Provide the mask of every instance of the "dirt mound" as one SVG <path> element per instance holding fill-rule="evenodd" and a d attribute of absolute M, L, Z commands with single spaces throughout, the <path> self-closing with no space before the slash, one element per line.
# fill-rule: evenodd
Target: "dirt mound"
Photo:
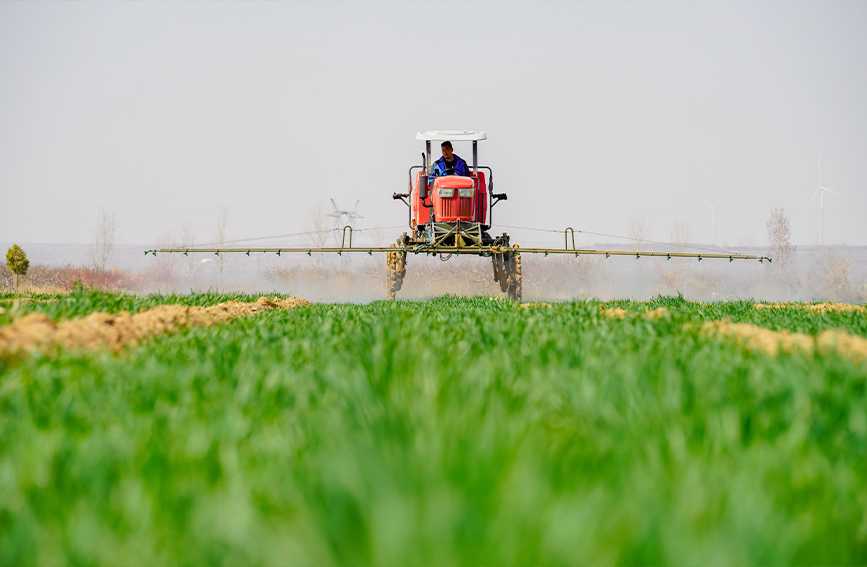
<path fill-rule="evenodd" d="M 647 319 L 654 320 L 658 320 L 664 317 L 668 312 L 665 307 L 660 307 L 653 310 L 642 312 L 633 312 L 617 307 L 610 307 L 600 306 L 600 313 L 607 318 L 618 319 L 624 319 L 628 316 L 640 316 Z"/>
<path fill-rule="evenodd" d="M 206 326 L 274 309 L 286 309 L 309 304 L 307 300 L 294 298 L 282 299 L 269 299 L 261 296 L 255 303 L 229 302 L 209 307 L 195 307 L 175 305 L 164 305 L 132 315 L 127 312 L 112 314 L 97 312 L 80 319 L 55 323 L 44 314 L 32 313 L 0 329 L 0 355 L 13 354 L 39 349 L 46 350 L 58 346 L 69 348 L 94 349 L 107 348 L 117 352 L 128 345 L 135 345 L 150 336 L 156 336 L 195 326 Z"/>
<path fill-rule="evenodd" d="M 701 328 L 706 333 L 733 338 L 740 344 L 749 349 L 759 351 L 774 357 L 781 352 L 799 352 L 803 354 L 812 355 L 815 349 L 815 339 L 809 335 L 798 333 L 792 333 L 788 331 L 775 331 L 744 323 L 734 323 L 727 319 L 718 321 L 712 321 L 704 323 Z"/>
<path fill-rule="evenodd" d="M 642 317 L 652 320 L 659 320 L 665 316 L 668 312 L 665 307 L 661 307 L 642 313 Z"/>
<path fill-rule="evenodd" d="M 867 361 L 867 339 L 840 331 L 836 331 L 829 330 L 821 333 L 816 340 L 817 349 L 823 354 L 834 352 L 839 356 L 858 364 L 862 364 Z"/>
<path fill-rule="evenodd" d="M 764 303 L 754 304 L 756 309 L 776 309 L 801 308 L 815 313 L 836 312 L 852 312 L 865 313 L 867 310 L 864 306 L 842 303 L 827 302 L 818 304 L 798 303 Z"/>
<path fill-rule="evenodd" d="M 782 352 L 791 353 L 798 353 L 810 356 L 817 352 L 824 354 L 834 354 L 857 365 L 867 361 L 867 339 L 838 330 L 827 330 L 814 337 L 810 335 L 785 331 L 775 331 L 744 323 L 734 323 L 728 320 L 705 322 L 701 328 L 704 333 L 731 338 L 746 348 L 774 356 Z"/>
<path fill-rule="evenodd" d="M 627 310 L 617 307 L 608 307 L 600 306 L 600 313 L 605 317 L 615 319 L 624 319 L 630 314 Z"/>
<path fill-rule="evenodd" d="M 520 307 L 524 309 L 537 308 L 550 308 L 554 307 L 549 303 L 541 302 L 536 302 L 534 303 L 520 303 Z"/>

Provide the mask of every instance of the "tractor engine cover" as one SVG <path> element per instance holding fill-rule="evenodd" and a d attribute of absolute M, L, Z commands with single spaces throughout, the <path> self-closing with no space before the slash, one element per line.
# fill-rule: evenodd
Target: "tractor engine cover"
<path fill-rule="evenodd" d="M 485 174 L 480 171 L 476 178 L 450 176 L 438 178 L 441 183 L 458 181 L 466 194 L 467 183 L 474 183 L 473 194 L 473 218 L 459 217 L 461 221 L 468 220 L 484 225 L 487 221 L 488 203 L 487 181 Z M 419 187 L 423 172 L 420 171 L 416 173 L 410 195 L 411 211 L 411 221 L 410 226 L 414 228 L 427 224 L 430 220 L 430 209 L 420 197 Z M 435 185 L 432 185 L 428 196 L 430 200 L 426 203 L 436 205 L 437 200 L 436 195 Z M 447 199 L 457 199 L 460 195 L 456 189 L 455 195 Z M 429 178 L 433 184 L 436 178 Z M 455 187 L 442 186 L 446 189 Z M 436 209 L 438 215 L 441 209 Z M 454 221 L 457 217 L 451 217 Z M 463 202 L 463 206 L 468 205 Z"/>
<path fill-rule="evenodd" d="M 440 222 L 469 221 L 475 221 L 475 194 L 474 181 L 471 177 L 451 176 L 436 178 L 432 197 L 436 220 Z"/>

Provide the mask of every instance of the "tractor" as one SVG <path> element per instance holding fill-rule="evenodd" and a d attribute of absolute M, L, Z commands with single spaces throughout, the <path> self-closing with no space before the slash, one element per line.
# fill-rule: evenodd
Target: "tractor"
<path fill-rule="evenodd" d="M 388 252 L 387 299 L 394 300 L 406 274 L 407 248 L 432 254 L 453 253 L 448 249 L 476 250 L 479 255 L 492 257 L 493 279 L 510 298 L 520 301 L 522 294 L 521 258 L 517 251 L 518 246 L 511 247 L 509 234 L 492 237 L 489 233 L 494 205 L 508 199 L 505 193 L 494 193 L 493 172 L 489 166 L 480 166 L 478 162 L 478 142 L 486 139 L 485 132 L 461 131 L 432 131 L 418 132 L 415 139 L 425 141 L 425 150 L 422 154 L 422 164 L 411 166 L 408 173 L 408 193 L 395 193 L 392 199 L 404 201 L 408 208 L 408 224 L 410 232 L 402 234 L 391 247 L 400 249 Z M 469 177 L 450 174 L 438 175 L 439 171 L 432 168 L 431 142 L 472 142 L 472 163 Z"/>
<path fill-rule="evenodd" d="M 217 254 L 239 252 L 276 253 L 277 257 L 284 253 L 338 253 L 385 253 L 388 267 L 386 295 L 389 300 L 394 300 L 403 283 L 409 253 L 448 257 L 453 254 L 470 254 L 491 258 L 494 280 L 508 297 L 519 302 L 522 298 L 521 254 L 545 254 L 590 255 L 652 257 L 710 259 L 772 261 L 768 257 L 739 254 L 714 250 L 694 253 L 678 252 L 577 249 L 575 243 L 575 233 L 582 231 L 567 227 L 564 231 L 564 248 L 519 248 L 517 244 L 511 244 L 509 234 L 490 235 L 494 205 L 508 199 L 505 193 L 494 193 L 493 173 L 490 167 L 478 165 L 478 142 L 486 139 L 485 132 L 462 131 L 426 131 L 417 133 L 416 139 L 426 143 L 421 165 L 410 166 L 408 173 L 408 193 L 393 193 L 393 199 L 403 201 L 408 208 L 408 229 L 389 247 L 352 247 L 352 226 L 344 226 L 341 247 L 219 248 L 192 247 L 149 249 L 144 254 L 171 253 L 212 253 Z M 468 175 L 455 175 L 432 167 L 431 142 L 472 142 L 472 165 Z M 257 240 L 270 237 L 246 239 Z"/>

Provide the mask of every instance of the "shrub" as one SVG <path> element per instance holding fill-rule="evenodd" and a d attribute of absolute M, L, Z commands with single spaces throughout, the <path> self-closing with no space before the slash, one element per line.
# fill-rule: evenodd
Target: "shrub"
<path fill-rule="evenodd" d="M 68 265 L 60 267 L 57 271 L 57 282 L 59 286 L 64 289 L 76 290 L 83 289 L 97 289 L 107 291 L 114 291 L 120 288 L 122 274 L 116 271 L 110 271 L 88 266 L 75 266 Z"/>
<path fill-rule="evenodd" d="M 15 276 L 15 289 L 18 290 L 20 276 L 25 275 L 26 274 L 30 264 L 23 249 L 18 244 L 14 244 L 7 252 L 6 257 L 6 261 L 8 268 Z"/>

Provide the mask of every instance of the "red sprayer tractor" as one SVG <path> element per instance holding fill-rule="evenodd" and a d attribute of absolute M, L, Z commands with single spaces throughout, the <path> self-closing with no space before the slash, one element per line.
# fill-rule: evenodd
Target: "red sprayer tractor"
<path fill-rule="evenodd" d="M 147 250 L 144 254 L 202 252 L 216 254 L 238 252 L 247 253 L 307 253 L 387 253 L 387 298 L 392 301 L 401 287 L 406 273 L 407 259 L 410 254 L 440 255 L 469 254 L 491 258 L 493 278 L 510 298 L 518 301 L 522 299 L 521 254 L 567 254 L 576 256 L 602 253 L 606 256 L 644 256 L 709 259 L 772 261 L 767 257 L 719 252 L 699 253 L 577 249 L 574 242 L 575 230 L 570 227 L 563 231 L 565 243 L 563 248 L 519 248 L 517 244 L 511 244 L 509 235 L 491 236 L 493 206 L 507 199 L 506 193 L 494 193 L 493 172 L 490 167 L 478 164 L 478 142 L 487 139 L 484 132 L 462 131 L 427 131 L 417 133 L 416 139 L 426 143 L 421 165 L 409 167 L 408 193 L 394 193 L 393 198 L 404 202 L 408 208 L 408 232 L 404 232 L 390 247 L 352 247 L 352 227 L 344 227 L 341 247 L 267 248 L 176 248 Z M 472 142 L 472 162 L 467 175 L 455 175 L 450 171 L 432 167 L 432 142 Z"/>

